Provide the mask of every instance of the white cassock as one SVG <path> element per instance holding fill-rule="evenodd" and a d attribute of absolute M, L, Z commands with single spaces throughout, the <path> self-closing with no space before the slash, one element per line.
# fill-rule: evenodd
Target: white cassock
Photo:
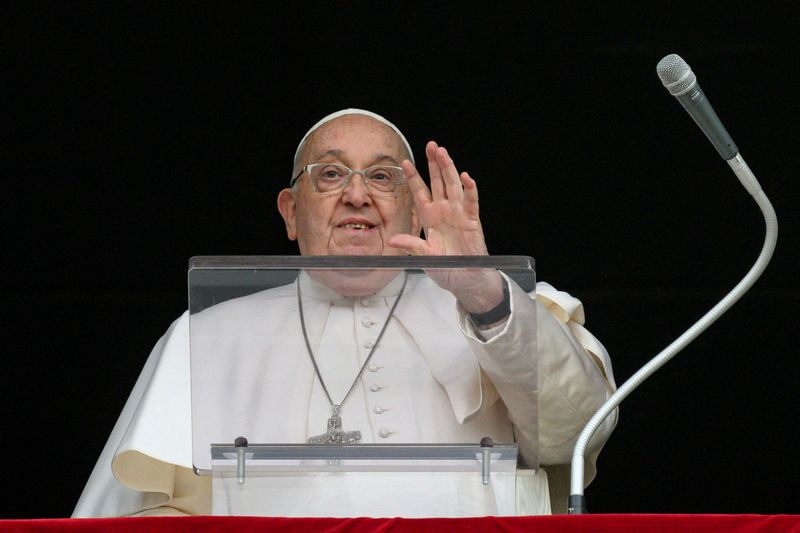
<path fill-rule="evenodd" d="M 190 388 L 190 341 L 188 312 L 174 322 L 154 348 L 95 467 L 72 516 L 77 517 L 123 516 L 138 514 L 211 514 L 210 479 L 193 474 L 191 411 L 204 414 L 199 424 L 205 442 L 232 442 L 236 436 L 246 435 L 251 443 L 299 443 L 324 431 L 332 410 L 308 356 L 298 314 L 297 283 L 301 284 L 308 339 L 331 397 L 337 402 L 344 397 L 370 352 L 402 285 L 402 275 L 373 297 L 342 297 L 303 274 L 295 283 L 221 303 L 192 316 L 192 375 Z M 583 328 L 583 310 L 580 301 L 540 281 L 533 296 L 509 281 L 511 314 L 506 322 L 488 331 L 477 331 L 453 296 L 422 275 L 409 275 L 406 287 L 374 355 L 342 407 L 343 430 L 360 430 L 364 443 L 476 443 L 488 435 L 497 443 L 517 441 L 524 462 L 545 467 L 517 483 L 524 513 L 564 512 L 568 493 L 569 465 L 575 441 L 585 424 L 615 388 L 609 356 L 599 341 Z M 594 477 L 596 456 L 616 424 L 616 411 L 601 425 L 592 441 L 586 463 L 586 482 Z M 285 502 L 286 516 L 334 516 L 328 509 L 313 510 L 313 497 L 307 502 Z M 238 410 L 215 408 L 222 404 L 243 406 Z M 344 511 L 343 517 L 364 514 Z"/>

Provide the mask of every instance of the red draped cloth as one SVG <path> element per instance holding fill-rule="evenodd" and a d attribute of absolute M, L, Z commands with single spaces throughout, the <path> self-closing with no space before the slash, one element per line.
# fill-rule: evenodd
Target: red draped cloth
<path fill-rule="evenodd" d="M 35 531 L 142 532 L 174 531 L 243 533 L 252 532 L 355 532 L 431 532 L 435 533 L 458 532 L 520 532 L 567 533 L 572 532 L 657 533 L 729 532 L 740 533 L 761 532 L 800 533 L 800 515 L 723 515 L 703 514 L 694 515 L 680 514 L 592 514 L 586 515 L 571 515 L 520 517 L 494 517 L 451 519 L 306 518 L 244 517 L 135 517 L 131 518 L 0 520 L 0 531 Z"/>

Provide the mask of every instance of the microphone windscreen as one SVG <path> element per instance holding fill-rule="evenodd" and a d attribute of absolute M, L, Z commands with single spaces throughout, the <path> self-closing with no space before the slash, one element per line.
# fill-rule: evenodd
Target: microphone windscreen
<path fill-rule="evenodd" d="M 661 81 L 672 95 L 677 96 L 683 94 L 692 88 L 696 83 L 696 77 L 687 63 L 678 54 L 670 54 L 661 59 L 657 65 L 656 70 Z"/>

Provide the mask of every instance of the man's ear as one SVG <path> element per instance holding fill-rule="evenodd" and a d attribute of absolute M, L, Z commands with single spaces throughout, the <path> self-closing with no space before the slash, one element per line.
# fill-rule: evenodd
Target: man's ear
<path fill-rule="evenodd" d="M 296 229 L 296 201 L 293 189 L 285 188 L 279 194 L 277 200 L 278 209 L 285 222 L 288 239 L 295 241 L 297 236 Z"/>

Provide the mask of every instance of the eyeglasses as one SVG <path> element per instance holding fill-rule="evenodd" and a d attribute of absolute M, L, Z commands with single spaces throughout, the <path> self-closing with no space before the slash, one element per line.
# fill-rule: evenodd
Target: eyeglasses
<path fill-rule="evenodd" d="M 401 167 L 380 165 L 372 166 L 362 170 L 354 170 L 340 164 L 324 163 L 317 163 L 304 166 L 300 173 L 290 181 L 291 188 L 305 171 L 309 174 L 314 189 L 318 192 L 325 193 L 339 190 L 347 186 L 354 174 L 361 174 L 368 189 L 373 192 L 380 193 L 391 193 L 405 183 L 405 177 Z"/>

